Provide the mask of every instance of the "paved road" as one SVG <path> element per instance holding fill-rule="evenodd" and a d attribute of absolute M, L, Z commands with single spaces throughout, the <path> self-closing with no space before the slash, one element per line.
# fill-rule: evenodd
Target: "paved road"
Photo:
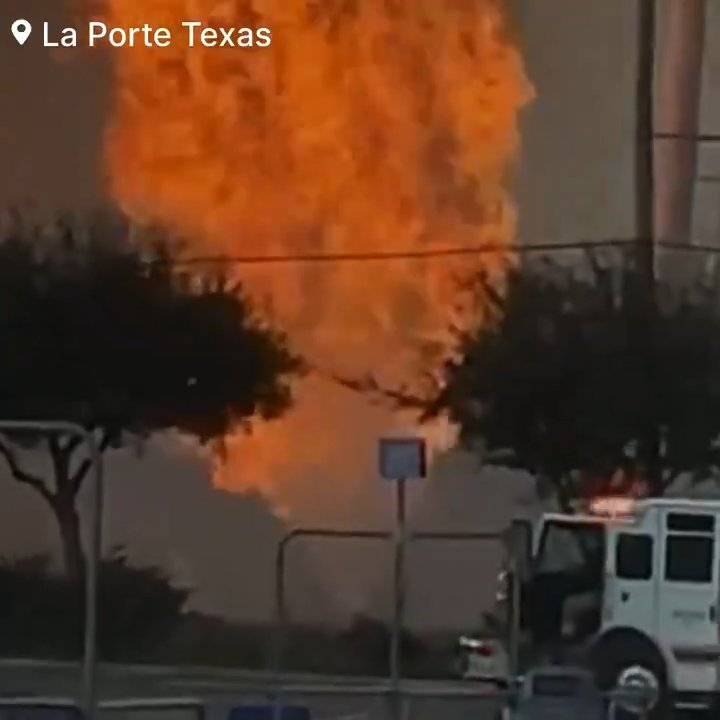
<path fill-rule="evenodd" d="M 195 697 L 210 702 L 216 709 L 244 702 L 264 702 L 273 694 L 274 688 L 267 675 L 260 673 L 200 668 L 164 668 L 148 666 L 101 666 L 98 675 L 99 698 Z M 291 675 L 283 678 L 283 696 L 286 702 L 310 705 L 319 720 L 342 718 L 357 720 L 383 720 L 389 716 L 388 683 L 369 679 L 302 675 Z M 404 720 L 491 720 L 498 702 L 482 692 L 476 685 L 459 682 L 406 681 L 402 686 L 409 696 L 405 701 L 409 711 Z M 5 694 L 39 694 L 60 697 L 80 696 L 80 667 L 73 664 L 0 661 L 0 693 Z M 113 712 L 111 720 L 186 720 L 189 714 L 173 712 L 171 719 L 165 711 L 160 719 L 157 711 L 140 715 L 135 711 L 131 714 Z"/>

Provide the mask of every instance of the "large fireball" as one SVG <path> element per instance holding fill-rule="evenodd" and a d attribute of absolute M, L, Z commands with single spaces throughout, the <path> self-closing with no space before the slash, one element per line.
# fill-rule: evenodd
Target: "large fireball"
<path fill-rule="evenodd" d="M 169 27 L 180 38 L 182 21 L 190 19 L 227 27 L 270 27 L 273 39 L 271 48 L 189 48 L 181 41 L 168 48 L 136 48 L 113 51 L 115 78 L 114 108 L 107 136 L 107 166 L 114 198 L 139 223 L 159 223 L 189 240 L 195 254 L 245 256 L 389 252 L 494 243 L 511 248 L 516 217 L 508 190 L 508 173 L 518 147 L 518 112 L 530 95 L 520 55 L 507 36 L 502 1 L 492 0 L 107 0 L 106 21 L 123 26 L 149 24 Z M 376 436 L 403 422 L 322 376 L 374 374 L 382 382 L 411 385 L 442 356 L 459 273 L 504 260 L 501 254 L 362 262 L 294 262 L 234 267 L 256 301 L 290 336 L 292 342 L 319 371 L 298 388 L 298 405 L 286 419 L 231 440 L 229 460 L 217 479 L 227 485 L 262 487 L 280 503 L 298 506 L 317 498 L 323 485 L 343 482 L 337 468 L 370 471 Z"/>

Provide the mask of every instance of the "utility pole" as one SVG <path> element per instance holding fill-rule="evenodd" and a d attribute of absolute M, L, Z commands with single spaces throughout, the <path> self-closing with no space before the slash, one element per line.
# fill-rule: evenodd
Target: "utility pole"
<path fill-rule="evenodd" d="M 655 235 L 658 243 L 665 241 L 677 244 L 690 244 L 692 235 L 694 194 L 696 182 L 700 116 L 706 33 L 707 0 L 665 0 L 658 25 L 663 29 L 657 65 L 657 99 L 655 117 L 656 124 L 654 161 L 656 174 L 655 187 Z M 659 264 L 660 272 L 664 264 L 661 260 Z"/>
<path fill-rule="evenodd" d="M 656 288 L 654 122 L 654 89 L 656 46 L 656 0 L 635 0 L 638 4 L 637 32 L 638 56 L 636 95 L 635 183 L 635 219 L 637 242 L 637 269 L 639 283 L 639 305 L 637 309 L 638 333 L 647 386 L 646 401 L 645 427 L 639 449 L 638 460 L 652 489 L 658 489 L 661 480 L 660 451 L 660 440 L 655 407 L 655 342 Z"/>
<path fill-rule="evenodd" d="M 655 174 L 654 151 L 654 87 L 656 44 L 656 0 L 636 0 L 638 4 L 638 61 L 636 87 L 635 189 L 635 222 L 640 254 L 638 259 L 647 284 L 647 291 L 652 293 L 654 300 L 655 284 Z"/>

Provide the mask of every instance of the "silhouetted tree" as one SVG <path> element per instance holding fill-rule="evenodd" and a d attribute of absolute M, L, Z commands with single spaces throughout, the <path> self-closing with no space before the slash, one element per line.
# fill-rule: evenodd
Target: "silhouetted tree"
<path fill-rule="evenodd" d="M 36 654 L 47 657 L 76 657 L 81 650 L 84 615 L 82 602 L 77 602 L 77 587 L 68 577 L 53 573 L 48 558 L 42 556 L 14 561 L 0 560 L 0 651 L 5 655 L 23 656 Z M 125 657 L 147 657 L 168 642 L 184 621 L 184 607 L 189 595 L 188 590 L 175 587 L 167 576 L 155 567 L 129 567 L 122 550 L 117 550 L 101 563 L 99 579 L 99 649 L 103 659 L 116 660 Z"/>
<path fill-rule="evenodd" d="M 70 223 L 58 223 L 49 235 L 23 224 L 13 224 L 0 239 L 0 335 L 4 352 L 0 353 L 0 415 L 7 419 L 64 420 L 78 423 L 95 433 L 102 451 L 123 446 L 133 436 L 143 437 L 170 429 L 193 435 L 202 443 L 216 440 L 255 415 L 268 420 L 278 416 L 291 404 L 290 378 L 302 369 L 299 360 L 287 349 L 284 337 L 260 321 L 253 313 L 239 287 L 220 272 L 178 272 L 170 246 L 162 241 L 147 249 L 117 241 L 104 223 L 91 223 L 78 232 Z M 5 433 L 0 436 L 0 452 L 16 480 L 34 489 L 48 503 L 59 523 L 66 567 L 72 577 L 82 574 L 83 562 L 76 498 L 91 466 L 79 439 L 23 433 Z M 21 454 L 24 449 L 44 447 L 49 454 L 52 471 L 44 474 L 31 471 Z"/>
<path fill-rule="evenodd" d="M 456 354 L 444 369 L 439 389 L 425 409 L 427 418 L 446 413 L 459 427 L 462 442 L 480 453 L 486 463 L 526 470 L 555 491 L 563 505 L 580 494 L 615 485 L 617 491 L 628 492 L 643 484 L 645 493 L 662 494 L 680 475 L 687 474 L 698 480 L 713 477 L 720 457 L 720 282 L 695 275 L 690 282 L 662 283 L 658 286 L 656 309 L 650 318 L 643 311 L 644 280 L 626 255 L 620 262 L 604 267 L 593 261 L 588 268 L 565 267 L 548 262 L 522 262 L 499 283 L 480 273 L 471 286 L 477 301 L 479 321 L 471 331 L 456 331 Z M 660 477 L 648 478 L 637 459 L 637 447 L 647 435 L 649 421 L 660 439 Z"/>
<path fill-rule="evenodd" d="M 129 654 L 150 654 L 169 640 L 181 624 L 185 604 L 191 594 L 189 589 L 175 586 L 170 578 L 162 569 L 155 567 L 136 567 L 129 565 L 125 551 L 119 547 L 100 567 L 98 602 L 99 610 L 99 646 L 104 658 L 110 660 L 120 659 Z"/>

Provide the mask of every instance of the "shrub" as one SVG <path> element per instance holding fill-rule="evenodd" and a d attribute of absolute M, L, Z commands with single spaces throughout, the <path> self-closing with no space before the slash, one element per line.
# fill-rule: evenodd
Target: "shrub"
<path fill-rule="evenodd" d="M 39 556 L 20 560 L 0 562 L 0 654 L 7 656 L 32 656 L 52 658 L 75 658 L 82 652 L 85 596 L 83 583 L 71 582 L 65 576 L 52 571 L 48 558 Z M 189 595 L 187 590 L 174 587 L 169 578 L 156 567 L 131 567 L 122 551 L 117 551 L 100 565 L 98 599 L 98 632 L 99 654 L 102 659 L 113 660 L 145 654 L 172 636 L 182 619 L 184 606 Z"/>

